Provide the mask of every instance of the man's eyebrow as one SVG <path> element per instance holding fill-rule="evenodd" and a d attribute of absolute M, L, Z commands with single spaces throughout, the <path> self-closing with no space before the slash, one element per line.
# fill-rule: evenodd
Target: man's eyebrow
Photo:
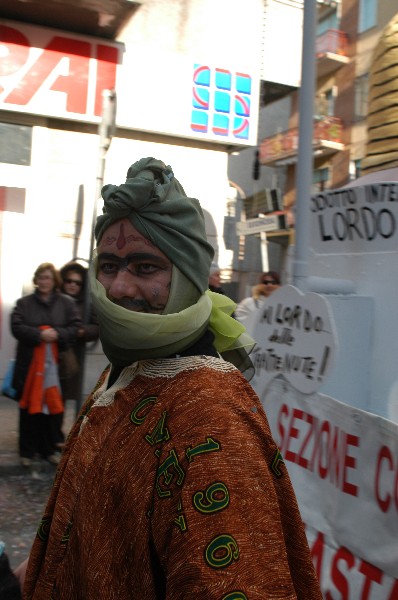
<path fill-rule="evenodd" d="M 105 252 L 98 254 L 98 260 L 110 260 L 119 263 L 127 263 L 131 261 L 138 260 L 154 260 L 162 262 L 166 262 L 164 258 L 155 254 L 145 252 L 129 253 L 124 257 L 120 257 L 112 253 Z"/>

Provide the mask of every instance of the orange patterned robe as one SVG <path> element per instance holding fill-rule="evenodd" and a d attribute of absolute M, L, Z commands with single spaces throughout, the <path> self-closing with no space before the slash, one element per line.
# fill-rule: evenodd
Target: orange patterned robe
<path fill-rule="evenodd" d="M 137 362 L 124 369 L 114 385 L 106 389 L 108 373 L 104 373 L 71 432 L 48 504 L 32 549 L 23 596 L 25 600 L 183 600 L 250 600 L 282 599 L 322 600 L 295 497 L 283 460 L 271 436 L 267 420 L 258 398 L 239 371 L 229 363 L 214 357 L 195 356 Z"/>

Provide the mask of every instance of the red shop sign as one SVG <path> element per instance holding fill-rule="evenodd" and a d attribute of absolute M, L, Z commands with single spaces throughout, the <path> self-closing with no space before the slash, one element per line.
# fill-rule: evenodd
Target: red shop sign
<path fill-rule="evenodd" d="M 0 23 L 0 108 L 7 110 L 48 115 L 66 118 L 97 121 L 101 114 L 103 89 L 116 89 L 117 68 L 121 61 L 123 45 L 105 43 L 96 39 L 82 38 L 61 32 L 17 24 L 7 25 Z"/>

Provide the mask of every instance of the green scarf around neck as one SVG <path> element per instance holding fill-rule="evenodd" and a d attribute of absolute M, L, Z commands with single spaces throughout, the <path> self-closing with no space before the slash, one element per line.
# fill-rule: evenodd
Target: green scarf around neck
<path fill-rule="evenodd" d="M 214 346 L 220 354 L 240 349 L 250 352 L 256 342 L 245 331 L 245 327 L 230 316 L 237 305 L 226 296 L 214 293 L 208 290 L 192 305 L 170 314 L 149 314 L 131 311 L 112 302 L 107 298 L 105 289 L 96 277 L 96 267 L 97 261 L 95 256 L 89 270 L 89 280 L 92 302 L 98 318 L 100 327 L 100 337 L 104 353 L 113 365 L 126 366 L 138 360 L 166 357 L 184 350 L 196 342 L 203 334 L 207 328 L 215 335 Z"/>

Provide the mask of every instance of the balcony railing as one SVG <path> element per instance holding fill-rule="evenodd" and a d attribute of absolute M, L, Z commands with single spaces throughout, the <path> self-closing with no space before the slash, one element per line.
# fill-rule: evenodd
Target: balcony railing
<path fill-rule="evenodd" d="M 334 29 L 330 29 L 323 34 L 317 37 L 315 43 L 315 49 L 317 58 L 329 53 L 348 57 L 348 38 L 347 34 L 339 30 Z"/>
<path fill-rule="evenodd" d="M 299 129 L 296 127 L 263 140 L 260 146 L 260 160 L 261 164 L 276 165 L 280 162 L 284 161 L 293 163 L 296 160 L 286 160 L 293 159 L 297 156 L 298 149 Z M 343 127 L 342 122 L 339 118 L 328 116 L 314 118 L 313 129 L 313 148 L 314 154 L 318 155 L 322 154 L 327 155 L 343 149 L 342 138 Z"/>
<path fill-rule="evenodd" d="M 328 76 L 341 67 L 349 62 L 348 51 L 348 36 L 344 32 L 334 29 L 330 29 L 316 39 L 315 48 L 317 63 L 317 73 L 318 77 Z"/>

